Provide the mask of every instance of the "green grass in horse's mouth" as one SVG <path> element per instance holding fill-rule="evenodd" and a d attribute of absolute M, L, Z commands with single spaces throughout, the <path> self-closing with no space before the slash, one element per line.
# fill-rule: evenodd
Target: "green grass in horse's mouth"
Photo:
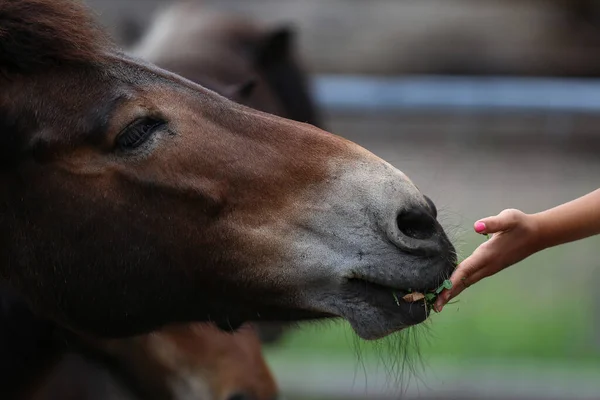
<path fill-rule="evenodd" d="M 404 301 L 411 303 L 419 301 L 424 301 L 429 311 L 431 311 L 436 300 L 438 295 L 445 289 L 452 289 L 452 283 L 449 279 L 445 279 L 441 286 L 434 291 L 429 293 L 414 292 L 409 288 L 408 293 L 401 298 Z M 392 292 L 393 297 L 397 305 L 400 306 L 400 300 L 395 292 Z"/>

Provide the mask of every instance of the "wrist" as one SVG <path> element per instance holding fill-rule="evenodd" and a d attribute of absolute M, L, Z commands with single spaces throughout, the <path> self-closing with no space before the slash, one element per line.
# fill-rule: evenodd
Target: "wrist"
<path fill-rule="evenodd" d="M 545 249 L 552 246 L 552 240 L 550 236 L 551 229 L 548 225 L 548 221 L 543 211 L 539 213 L 531 214 L 527 214 L 528 224 L 530 226 L 533 252 L 537 252 Z"/>

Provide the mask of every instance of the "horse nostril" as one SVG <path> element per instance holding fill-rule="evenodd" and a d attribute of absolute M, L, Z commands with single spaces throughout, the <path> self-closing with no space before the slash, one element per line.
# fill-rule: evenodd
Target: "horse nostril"
<path fill-rule="evenodd" d="M 414 239 L 423 240 L 431 238 L 436 232 L 436 222 L 433 216 L 421 210 L 407 210 L 398 215 L 397 220 L 398 229 L 406 236 Z"/>

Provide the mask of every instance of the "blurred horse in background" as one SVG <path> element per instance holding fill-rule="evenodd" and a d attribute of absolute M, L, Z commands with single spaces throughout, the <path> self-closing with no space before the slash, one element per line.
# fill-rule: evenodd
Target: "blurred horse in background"
<path fill-rule="evenodd" d="M 600 76 L 600 60 L 596 55 L 600 50 L 600 6 L 598 0 L 530 0 L 526 1 L 504 0 L 430 0 L 416 2 L 412 0 L 375 0 L 364 2 L 341 0 L 320 1 L 268 0 L 239 1 L 235 0 L 202 0 L 204 4 L 217 6 L 222 9 L 239 12 L 269 22 L 290 19 L 303 33 L 300 43 L 305 60 L 311 71 L 322 74 L 369 74 L 386 75 L 425 74 L 555 76 Z M 129 32 L 123 31 L 122 36 L 135 36 L 134 24 L 130 24 Z"/>
<path fill-rule="evenodd" d="M 274 400 L 278 398 L 277 386 L 262 356 L 260 342 L 252 326 L 243 326 L 234 334 L 228 334 L 209 324 L 196 324 L 188 326 L 173 326 L 155 333 L 126 339 L 77 341 L 47 373 L 28 400 L 246 400 Z"/>
<path fill-rule="evenodd" d="M 176 4 L 161 10 L 143 35 L 130 33 L 127 42 L 138 41 L 131 46 L 133 54 L 209 88 L 213 89 L 245 105 L 277 115 L 323 128 L 322 120 L 316 107 L 296 44 L 296 34 L 291 26 L 274 26 L 260 23 L 252 19 L 235 14 L 216 11 L 194 2 L 176 3 Z M 125 30 L 134 32 L 140 29 L 134 22 L 128 22 L 133 27 Z M 250 81 L 254 83 L 251 90 L 246 90 Z"/>

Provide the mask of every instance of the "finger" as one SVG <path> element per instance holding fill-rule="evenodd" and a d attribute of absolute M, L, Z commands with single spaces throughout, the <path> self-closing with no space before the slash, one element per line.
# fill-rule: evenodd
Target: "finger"
<path fill-rule="evenodd" d="M 513 227 L 517 223 L 518 219 L 518 211 L 509 209 L 503 211 L 496 216 L 484 218 L 475 222 L 474 227 L 475 231 L 480 234 L 486 234 L 495 233 L 507 230 Z"/>
<path fill-rule="evenodd" d="M 448 294 L 445 298 L 446 303 L 456 297 L 465 290 L 474 284 L 491 275 L 487 270 L 479 270 L 469 277 L 466 277 L 460 280 L 462 281 L 457 286 L 457 290 L 454 290 L 454 285 L 452 290 L 450 290 Z"/>
<path fill-rule="evenodd" d="M 490 276 L 482 270 L 476 271 L 476 273 L 469 277 L 464 277 L 460 278 L 459 283 L 453 284 L 452 289 L 442 291 L 438 296 L 434 305 L 434 310 L 438 313 L 442 311 L 444 306 L 450 301 L 456 297 L 466 289 L 470 287 L 473 284 L 478 282 L 482 279 L 488 276 Z"/>
<path fill-rule="evenodd" d="M 442 311 L 444 306 L 446 305 L 449 300 L 445 298 L 445 297 L 450 295 L 447 295 L 448 290 L 446 290 L 441 293 L 438 296 L 435 302 L 433 307 L 436 312 L 438 312 L 438 313 Z"/>
<path fill-rule="evenodd" d="M 443 308 L 450 300 L 453 293 L 456 292 L 455 296 L 461 292 L 467 287 L 466 283 L 468 279 L 468 277 L 475 273 L 471 268 L 466 266 L 467 265 L 466 260 L 459 265 L 460 269 L 455 270 L 454 274 L 451 276 L 450 280 L 452 283 L 452 288 L 443 290 L 438 296 L 434 304 L 434 308 L 436 312 L 441 312 Z"/>
<path fill-rule="evenodd" d="M 468 278 L 462 278 L 460 281 L 463 287 L 459 289 L 453 283 L 453 288 L 450 290 L 445 290 L 441 292 L 438 296 L 434 305 L 435 312 L 442 312 L 443 308 L 451 299 L 455 297 L 463 291 L 470 285 L 466 283 Z"/>
<path fill-rule="evenodd" d="M 442 310 L 444 305 L 459 294 L 466 288 L 480 280 L 479 275 L 481 274 L 485 275 L 485 273 L 481 273 L 482 269 L 492 261 L 489 254 L 478 249 L 469 257 L 459 264 L 450 278 L 453 287 L 449 290 L 445 290 L 440 293 L 434 305 L 434 309 L 438 312 Z"/>
<path fill-rule="evenodd" d="M 470 285 L 466 276 L 459 277 L 461 278 L 456 279 L 456 277 L 452 278 L 453 283 L 451 289 L 445 289 L 438 295 L 436 300 L 434 304 L 434 308 L 436 312 L 442 312 L 443 308 L 451 299 L 455 297 L 459 294 Z M 459 281 L 461 283 L 455 283 Z"/>

